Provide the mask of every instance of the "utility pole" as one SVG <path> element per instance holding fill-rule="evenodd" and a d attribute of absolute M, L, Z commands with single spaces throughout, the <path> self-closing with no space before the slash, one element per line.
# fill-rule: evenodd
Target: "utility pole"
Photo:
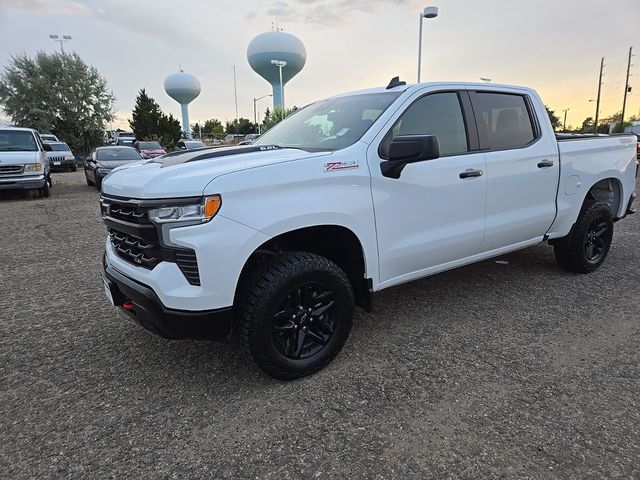
<path fill-rule="evenodd" d="M 570 109 L 568 108 L 563 110 L 564 114 L 563 131 L 564 132 L 566 132 L 566 125 L 567 113 Z"/>
<path fill-rule="evenodd" d="M 626 103 L 629 87 L 630 65 L 631 67 L 632 49 L 634 47 L 629 47 L 628 62 L 626 77 L 624 93 L 622 110 L 621 115 L 621 128 L 624 132 L 624 119 L 626 107 Z"/>
<path fill-rule="evenodd" d="M 598 135 L 597 134 L 599 115 L 599 111 L 601 95 L 602 78 L 603 74 L 604 61 L 604 57 L 602 57 L 600 67 L 599 79 L 598 84 L 598 90 L 596 104 L 596 108 L 594 126 L 594 134 Z"/>
<path fill-rule="evenodd" d="M 234 64 L 233 66 L 234 90 L 235 104 L 236 121 L 235 130 L 236 136 L 238 133 L 239 124 L 238 113 L 238 106 L 237 93 L 236 72 L 236 68 Z"/>

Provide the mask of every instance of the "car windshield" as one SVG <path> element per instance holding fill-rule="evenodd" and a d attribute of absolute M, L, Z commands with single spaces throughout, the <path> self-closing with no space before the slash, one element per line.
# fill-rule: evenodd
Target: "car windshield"
<path fill-rule="evenodd" d="M 161 150 L 162 146 L 157 142 L 139 142 L 138 144 L 138 148 L 142 150 Z"/>
<path fill-rule="evenodd" d="M 401 93 L 395 92 L 353 95 L 322 100 L 307 106 L 286 118 L 261 136 L 253 145 L 277 145 L 283 147 L 299 148 L 310 151 L 331 151 L 345 148 L 358 141 L 378 118 Z"/>
<path fill-rule="evenodd" d="M 136 150 L 132 148 L 106 148 L 102 149 L 98 149 L 96 152 L 96 161 L 124 161 L 141 160 L 142 158 Z"/>
<path fill-rule="evenodd" d="M 0 130 L 0 151 L 38 151 L 38 146 L 33 134 L 29 131 L 9 130 Z"/>
<path fill-rule="evenodd" d="M 52 151 L 70 151 L 70 150 L 69 146 L 63 143 L 49 143 L 52 149 Z"/>

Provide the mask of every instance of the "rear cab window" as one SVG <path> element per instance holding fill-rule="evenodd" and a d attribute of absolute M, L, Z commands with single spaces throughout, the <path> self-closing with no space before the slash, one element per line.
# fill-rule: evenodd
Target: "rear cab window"
<path fill-rule="evenodd" d="M 539 131 L 530 107 L 530 103 L 525 95 L 501 92 L 474 91 L 471 96 L 481 143 L 484 150 L 497 150 L 521 148 L 533 143 L 539 136 Z"/>

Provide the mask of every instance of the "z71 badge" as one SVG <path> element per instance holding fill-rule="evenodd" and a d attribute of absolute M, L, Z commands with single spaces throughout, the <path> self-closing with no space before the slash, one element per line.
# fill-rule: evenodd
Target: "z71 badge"
<path fill-rule="evenodd" d="M 325 164 L 325 172 L 330 171 L 334 171 L 338 170 L 358 168 L 360 164 L 356 161 L 351 161 L 347 162 L 330 162 Z"/>

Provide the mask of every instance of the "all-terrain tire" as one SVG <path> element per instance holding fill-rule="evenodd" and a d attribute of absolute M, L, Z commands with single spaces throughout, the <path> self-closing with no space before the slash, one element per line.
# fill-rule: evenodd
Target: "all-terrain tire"
<path fill-rule="evenodd" d="M 566 270 L 578 273 L 589 273 L 597 269 L 604 261 L 609 251 L 613 236 L 613 215 L 607 204 L 599 201 L 588 199 L 584 204 L 577 220 L 565 242 L 561 244 L 554 245 L 554 252 L 557 263 Z"/>
<path fill-rule="evenodd" d="M 334 263 L 322 256 L 305 252 L 286 252 L 257 261 L 243 279 L 235 306 L 237 327 L 241 345 L 246 354 L 267 374 L 277 379 L 292 380 L 309 375 L 323 368 L 339 353 L 347 339 L 352 328 L 354 309 L 354 296 L 351 284 L 345 273 Z M 324 313 L 314 317 L 314 312 L 319 312 L 325 307 Z M 324 342 L 315 342 L 319 335 Z M 307 333 L 303 336 L 303 328 Z"/>
<path fill-rule="evenodd" d="M 88 178 L 88 176 L 85 170 L 85 176 L 86 182 L 88 186 L 95 186 L 95 183 Z"/>

